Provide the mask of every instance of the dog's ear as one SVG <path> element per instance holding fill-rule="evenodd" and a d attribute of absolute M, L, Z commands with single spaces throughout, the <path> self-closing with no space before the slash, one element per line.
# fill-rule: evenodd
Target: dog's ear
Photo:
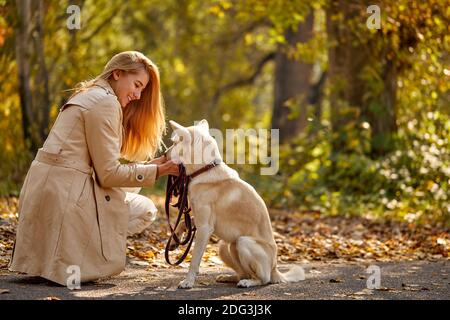
<path fill-rule="evenodd" d="M 201 121 L 197 123 L 197 126 L 199 126 L 206 130 L 207 131 L 209 131 L 209 124 L 207 120 L 206 119 L 202 119 Z"/>
<path fill-rule="evenodd" d="M 179 136 L 180 137 L 185 137 L 186 139 L 189 137 L 190 137 L 189 131 L 184 127 L 176 122 L 172 120 L 169 120 L 169 124 L 170 124 L 173 130 L 172 138 L 173 139 L 171 140 L 175 142 L 180 140 Z"/>
<path fill-rule="evenodd" d="M 184 128 L 184 127 L 179 124 L 176 122 L 172 120 L 169 120 L 169 124 L 170 124 L 173 130 Z"/>

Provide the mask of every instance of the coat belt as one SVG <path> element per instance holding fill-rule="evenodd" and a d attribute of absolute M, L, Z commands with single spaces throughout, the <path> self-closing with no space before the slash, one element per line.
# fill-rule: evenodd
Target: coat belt
<path fill-rule="evenodd" d="M 85 163 L 66 158 L 63 154 L 56 154 L 47 152 L 41 149 L 39 149 L 35 158 L 35 160 L 54 166 L 70 168 L 74 169 L 81 172 L 85 174 L 92 175 L 93 171 L 93 168 Z"/>

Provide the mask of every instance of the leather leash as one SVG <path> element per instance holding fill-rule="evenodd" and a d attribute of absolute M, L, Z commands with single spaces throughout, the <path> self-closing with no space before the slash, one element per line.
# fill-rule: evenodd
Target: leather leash
<path fill-rule="evenodd" d="M 178 265 L 183 262 L 190 250 L 196 232 L 196 228 L 193 219 L 190 214 L 191 210 L 188 200 L 188 188 L 189 184 L 193 178 L 203 173 L 220 164 L 221 160 L 216 160 L 211 163 L 189 175 L 186 174 L 186 170 L 182 163 L 179 166 L 179 176 L 168 175 L 168 178 L 166 190 L 165 211 L 171 234 L 167 242 L 165 249 L 165 261 L 171 265 Z M 187 245 L 185 251 L 182 255 L 176 262 L 172 263 L 169 257 L 169 252 L 175 250 L 180 245 Z M 183 215 L 186 228 L 187 233 L 184 239 L 179 239 L 176 234 L 176 231 Z M 170 206 L 178 208 L 178 216 L 173 227 L 170 221 L 170 217 L 169 208 Z M 171 203 L 173 197 L 178 197 L 177 203 L 173 204 Z M 172 240 L 175 244 L 175 246 L 171 248 Z"/>

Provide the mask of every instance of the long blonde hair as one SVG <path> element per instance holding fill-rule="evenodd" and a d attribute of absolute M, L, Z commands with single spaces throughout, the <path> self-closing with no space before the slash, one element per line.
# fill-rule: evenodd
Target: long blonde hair
<path fill-rule="evenodd" d="M 158 68 L 151 60 L 141 53 L 136 51 L 127 51 L 114 55 L 106 65 L 102 73 L 92 80 L 80 83 L 76 88 L 76 92 L 82 91 L 94 85 L 97 80 L 102 79 L 108 81 L 112 76 L 113 70 L 122 70 L 126 72 L 136 73 L 140 69 L 145 68 L 149 75 L 149 83 L 142 92 L 140 99 L 131 102 L 123 110 L 123 117 L 124 137 L 121 149 L 121 157 L 131 161 L 139 161 L 148 160 L 154 157 L 162 145 L 162 137 L 166 130 L 165 115 L 163 100 L 160 90 L 160 77 Z"/>

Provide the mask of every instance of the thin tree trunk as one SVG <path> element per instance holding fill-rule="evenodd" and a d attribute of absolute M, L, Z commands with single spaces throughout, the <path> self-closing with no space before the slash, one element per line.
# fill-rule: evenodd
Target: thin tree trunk
<path fill-rule="evenodd" d="M 310 105 L 314 106 L 314 116 L 313 127 L 311 132 L 311 136 L 315 136 L 317 133 L 320 127 L 322 116 L 322 104 L 324 96 L 324 89 L 327 77 L 327 72 L 323 72 L 317 82 L 313 87 L 311 91 L 311 95 L 309 101 Z"/>
<path fill-rule="evenodd" d="M 307 122 L 307 108 L 311 94 L 312 87 L 311 82 L 312 71 L 313 65 L 292 59 L 285 54 L 284 48 L 280 48 L 276 54 L 275 61 L 276 65 L 275 70 L 274 99 L 272 118 L 272 128 L 280 130 L 280 141 L 282 144 L 306 129 Z M 312 37 L 313 25 L 313 15 L 311 12 L 306 18 L 304 23 L 299 24 L 297 31 L 288 30 L 286 34 L 286 39 L 289 47 L 293 47 L 300 42 L 306 42 Z"/>
<path fill-rule="evenodd" d="M 329 51 L 329 68 L 331 87 L 331 119 L 333 135 L 332 147 L 334 152 L 353 152 L 350 139 L 357 139 L 361 136 L 358 132 L 360 129 L 359 122 L 368 121 L 371 128 L 371 146 L 370 155 L 374 157 L 386 154 L 392 149 L 394 136 L 397 131 L 395 106 L 397 73 L 394 60 L 388 59 L 389 46 L 385 44 L 381 50 L 369 42 L 381 40 L 373 37 L 367 44 L 362 44 L 362 40 L 346 22 L 351 20 L 360 19 L 365 5 L 363 1 L 350 3 L 343 1 L 330 1 L 327 11 L 327 29 L 329 41 L 334 44 Z M 369 85 L 366 73 L 368 67 L 378 73 L 382 82 L 382 90 L 377 93 Z M 342 19 L 332 19 L 338 15 L 342 15 Z M 374 77 L 371 81 L 379 81 Z"/>
<path fill-rule="evenodd" d="M 391 151 L 394 147 L 394 137 L 397 132 L 396 113 L 397 72 L 395 62 L 391 60 L 387 60 L 384 65 L 382 70 L 383 90 L 377 100 L 371 103 L 372 107 L 367 114 L 368 121 L 371 127 L 372 132 L 371 141 L 371 156 L 375 158 L 382 156 Z"/>
<path fill-rule="evenodd" d="M 31 0 L 16 0 L 16 4 L 18 20 L 17 28 L 15 34 L 15 48 L 17 65 L 19 82 L 19 93 L 21 105 L 23 134 L 25 140 L 31 143 L 30 149 L 36 149 L 35 140 L 32 134 L 31 125 L 34 118 L 32 101 L 33 102 L 30 83 L 30 58 L 31 54 L 29 46 L 30 36 L 31 4 Z"/>
<path fill-rule="evenodd" d="M 36 112 L 38 113 L 39 125 L 39 137 L 41 141 L 44 141 L 48 134 L 50 108 L 49 85 L 49 76 L 45 60 L 44 43 L 44 2 L 41 0 L 35 2 L 36 8 L 36 19 L 35 17 L 36 25 L 36 36 L 34 40 L 36 51 L 38 70 L 35 86 L 36 90 Z"/>
<path fill-rule="evenodd" d="M 46 137 L 48 132 L 50 104 L 49 89 L 49 77 L 45 61 L 44 42 L 44 16 L 45 14 L 44 1 L 40 0 L 16 0 L 16 7 L 18 19 L 18 23 L 15 32 L 15 46 L 19 83 L 19 93 L 21 105 L 23 133 L 25 140 L 29 142 L 29 151 L 33 153 L 41 146 Z M 32 72 L 34 63 L 36 72 Z"/>
<path fill-rule="evenodd" d="M 346 2 L 336 1 L 332 1 L 327 10 L 327 29 L 329 40 L 333 45 L 329 48 L 329 75 L 331 86 L 330 96 L 331 110 L 331 122 L 333 135 L 332 146 L 334 152 L 352 152 L 350 140 L 352 135 L 359 129 L 357 125 L 350 128 L 352 122 L 356 124 L 361 121 L 360 116 L 362 112 L 364 94 L 366 91 L 366 87 L 361 75 L 364 67 L 368 59 L 368 54 L 367 49 L 360 45 L 345 22 L 358 16 L 359 11 L 357 6 L 351 6 Z M 343 15 L 342 20 L 333 18 L 339 15 Z"/>

